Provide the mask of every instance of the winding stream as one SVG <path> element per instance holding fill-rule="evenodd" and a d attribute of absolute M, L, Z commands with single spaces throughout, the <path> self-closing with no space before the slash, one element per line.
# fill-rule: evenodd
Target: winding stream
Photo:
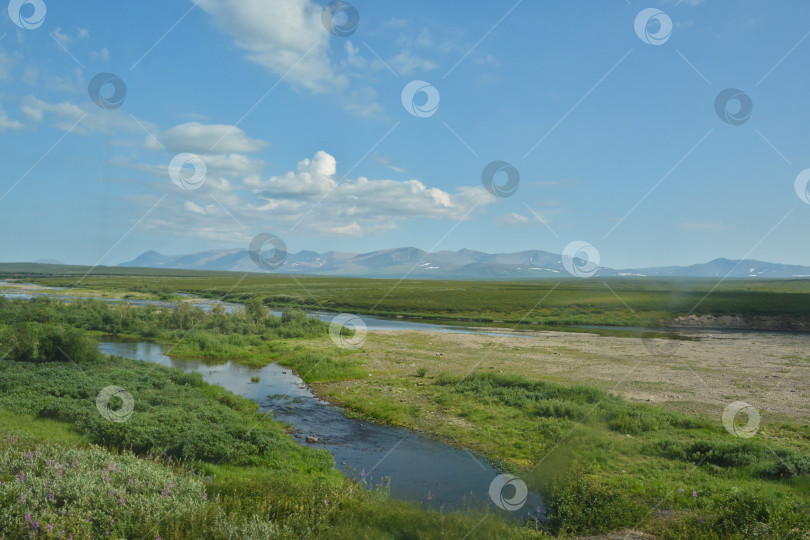
<path fill-rule="evenodd" d="M 418 503 L 434 509 L 449 510 L 486 507 L 492 504 L 489 494 L 490 484 L 499 473 L 490 463 L 464 449 L 459 449 L 409 430 L 379 425 L 348 418 L 341 409 L 315 397 L 299 377 L 290 370 L 274 364 L 258 369 L 234 363 L 212 364 L 198 360 L 174 359 L 165 355 L 160 345 L 141 342 L 119 342 L 107 341 L 99 344 L 102 353 L 155 363 L 201 374 L 206 382 L 217 385 L 254 401 L 262 412 L 271 411 L 276 420 L 290 425 L 295 429 L 293 437 L 301 445 L 327 449 L 333 454 L 337 469 L 371 487 L 388 486 L 391 497 Z M 544 511 L 542 499 L 538 493 L 530 492 L 525 504 L 515 512 L 500 511 L 515 517 L 543 518 Z M 502 494 L 509 499 L 514 493 L 508 485 Z M 251 377 L 260 377 L 259 383 L 251 383 Z M 316 437 L 318 442 L 307 442 L 307 437 Z"/>

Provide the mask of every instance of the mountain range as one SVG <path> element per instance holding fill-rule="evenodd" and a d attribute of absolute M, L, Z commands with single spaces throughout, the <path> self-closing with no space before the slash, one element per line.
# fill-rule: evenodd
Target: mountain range
<path fill-rule="evenodd" d="M 560 277 L 571 277 L 563 267 L 561 255 L 539 250 L 493 254 L 470 250 L 427 252 L 413 247 L 358 253 L 300 251 L 288 254 L 284 263 L 276 272 L 283 273 L 380 278 L 399 278 L 405 276 L 421 279 L 514 279 Z M 707 263 L 684 266 L 673 266 L 632 269 L 616 269 L 600 267 L 595 275 L 607 277 L 617 276 L 682 277 L 791 278 L 810 277 L 810 266 L 787 265 L 747 259 L 737 260 L 719 258 Z M 123 263 L 117 266 L 222 271 L 262 272 L 254 263 L 245 249 L 230 249 L 169 256 L 152 251 L 147 251 L 131 261 Z"/>

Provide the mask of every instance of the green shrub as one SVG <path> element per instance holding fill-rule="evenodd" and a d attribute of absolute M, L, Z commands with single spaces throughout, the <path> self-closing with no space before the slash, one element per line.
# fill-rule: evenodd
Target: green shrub
<path fill-rule="evenodd" d="M 626 407 L 608 409 L 603 415 L 607 420 L 608 427 L 613 430 L 625 434 L 636 435 L 654 430 L 659 427 L 658 419 L 650 412 L 637 407 L 625 406 Z"/>
<path fill-rule="evenodd" d="M 0 330 L 0 349 L 5 350 L 8 358 L 24 362 L 69 362 L 84 363 L 98 360 L 100 356 L 97 349 L 97 343 L 80 330 L 65 325 L 49 324 L 42 324 L 35 322 L 21 322 Z"/>
<path fill-rule="evenodd" d="M 625 494 L 620 493 L 614 487 L 606 485 L 588 476 L 581 468 L 575 468 L 553 479 L 550 486 L 548 499 L 549 511 L 547 524 L 554 534 L 567 535 L 581 535 L 602 533 L 606 531 L 613 531 L 635 525 L 646 515 L 647 510 L 644 505 L 632 500 Z"/>
<path fill-rule="evenodd" d="M 810 456 L 790 450 L 776 450 L 773 455 L 775 459 L 772 463 L 763 468 L 761 475 L 767 478 L 789 478 L 806 475 L 810 475 Z"/>

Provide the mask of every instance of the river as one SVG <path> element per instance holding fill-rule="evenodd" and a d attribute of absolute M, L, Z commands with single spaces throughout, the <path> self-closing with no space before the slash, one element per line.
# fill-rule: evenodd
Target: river
<path fill-rule="evenodd" d="M 489 462 L 465 449 L 460 449 L 409 430 L 373 424 L 347 417 L 341 409 L 315 397 L 299 377 L 287 368 L 274 364 L 258 369 L 231 362 L 212 364 L 200 360 L 174 359 L 165 355 L 162 346 L 153 343 L 105 341 L 99 345 L 103 353 L 159 364 L 201 374 L 206 382 L 217 385 L 257 403 L 261 412 L 271 412 L 274 419 L 294 427 L 293 437 L 301 445 L 326 449 L 333 454 L 337 469 L 371 487 L 387 486 L 392 498 L 415 502 L 437 510 L 453 510 L 493 506 L 489 494 L 490 484 L 500 474 Z M 529 492 L 525 504 L 516 512 L 498 511 L 516 518 L 542 519 L 545 513 L 541 496 L 535 492 Z M 515 493 L 508 485 L 503 494 L 508 499 Z M 318 442 L 307 442 L 307 437 L 316 437 Z M 259 377 L 259 383 L 251 382 L 252 377 Z"/>

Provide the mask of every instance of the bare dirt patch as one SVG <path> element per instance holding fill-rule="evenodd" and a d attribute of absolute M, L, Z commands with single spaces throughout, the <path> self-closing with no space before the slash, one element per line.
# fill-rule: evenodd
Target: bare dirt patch
<path fill-rule="evenodd" d="M 418 368 L 426 368 L 428 379 L 440 373 L 463 375 L 479 369 L 521 374 L 533 378 L 568 384 L 582 383 L 599 387 L 634 401 L 648 402 L 687 412 L 699 412 L 719 417 L 726 406 L 733 401 L 748 402 L 773 419 L 787 418 L 804 423 L 810 422 L 810 335 L 770 333 L 704 331 L 683 333 L 689 340 L 654 340 L 645 344 L 639 337 L 609 337 L 586 333 L 540 332 L 521 337 L 423 332 L 370 332 L 359 357 L 364 360 L 372 377 L 367 380 L 320 385 L 323 392 L 337 398 L 346 388 L 373 384 L 376 377 L 416 377 Z"/>

